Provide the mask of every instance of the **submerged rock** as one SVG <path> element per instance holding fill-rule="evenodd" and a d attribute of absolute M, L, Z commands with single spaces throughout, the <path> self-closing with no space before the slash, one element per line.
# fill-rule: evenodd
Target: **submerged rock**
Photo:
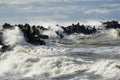
<path fill-rule="evenodd" d="M 13 48 L 9 45 L 3 45 L 0 50 L 1 52 L 5 52 L 11 50 Z"/>
<path fill-rule="evenodd" d="M 63 34 L 58 31 L 54 32 L 60 37 L 58 38 L 63 38 L 64 37 Z"/>

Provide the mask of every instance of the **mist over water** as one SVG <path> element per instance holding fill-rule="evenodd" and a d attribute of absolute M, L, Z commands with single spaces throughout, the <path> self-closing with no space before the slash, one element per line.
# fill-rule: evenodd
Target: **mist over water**
<path fill-rule="evenodd" d="M 120 42 L 119 29 L 105 29 L 101 26 L 98 27 L 103 28 L 98 31 L 98 32 L 91 34 L 82 34 L 84 33 L 77 34 L 77 33 L 69 35 L 65 34 L 62 28 L 58 26 L 49 26 L 49 30 L 47 31 L 42 32 L 42 34 L 50 36 L 48 40 L 45 40 L 46 44 L 47 45 L 33 45 L 26 42 L 23 34 L 19 28 L 17 27 L 12 28 L 14 29 L 7 29 L 3 31 L 3 39 L 5 44 L 13 45 L 15 46 L 12 50 L 4 52 L 5 53 L 0 52 L 0 73 L 1 79 L 7 79 L 5 78 L 12 79 L 17 79 L 21 78 L 26 79 L 39 79 L 54 80 L 52 79 L 59 80 L 104 80 L 108 79 L 111 80 L 115 80 L 120 79 Z M 62 40 L 56 33 L 56 31 L 58 31 L 64 35 L 64 37 Z"/>
<path fill-rule="evenodd" d="M 14 27 L 14 29 L 6 29 L 3 33 L 3 39 L 5 40 L 3 40 L 5 44 L 13 45 L 24 44 L 26 43 L 24 39 L 24 37 L 22 33 L 18 27 Z"/>

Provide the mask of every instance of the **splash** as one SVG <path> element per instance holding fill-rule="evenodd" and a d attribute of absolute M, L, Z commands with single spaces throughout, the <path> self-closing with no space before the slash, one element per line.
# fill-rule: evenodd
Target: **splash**
<path fill-rule="evenodd" d="M 50 37 L 48 38 L 55 39 L 59 36 L 56 34 L 56 32 L 63 33 L 63 29 L 59 26 L 49 26 L 49 30 L 47 31 L 45 31 L 41 34 L 48 35 Z"/>
<path fill-rule="evenodd" d="M 97 76 L 102 79 L 107 79 L 116 78 L 120 76 L 120 61 L 116 59 L 108 59 L 102 58 L 92 57 L 92 55 L 88 55 L 84 53 L 80 53 L 80 52 L 76 54 L 75 53 L 68 53 L 69 50 L 71 52 L 70 49 L 57 47 L 36 46 L 31 46 L 33 45 L 29 46 L 18 46 L 13 50 L 15 51 L 8 52 L 0 56 L 0 66 L 1 70 L 0 72 L 0 76 L 14 76 L 27 77 L 31 77 L 48 78 L 52 78 L 50 79 L 56 78 L 60 79 L 72 76 L 81 75 L 86 75 L 94 77 Z M 85 77 L 89 79 L 91 78 L 89 77 Z M 101 56 L 104 57 L 104 56 L 105 55 Z M 43 54 L 44 53 L 46 54 Z"/>
<path fill-rule="evenodd" d="M 3 39 L 5 44 L 12 45 L 21 44 L 25 44 L 26 43 L 24 39 L 24 37 L 22 33 L 19 29 L 18 27 L 14 27 L 14 29 L 5 29 L 5 31 L 3 31 Z"/>
<path fill-rule="evenodd" d="M 26 44 L 26 42 L 24 39 L 23 32 L 18 29 L 20 28 L 15 26 L 13 29 L 4 29 L 3 34 L 4 43 L 6 44 L 13 45 L 17 45 L 12 49 L 14 50 L 3 52 L 5 53 L 0 53 L 0 67 L 1 71 L 0 72 L 0 76 L 5 77 L 26 77 L 43 78 L 48 79 L 46 78 L 55 79 L 72 79 L 70 80 L 79 79 L 95 80 L 114 79 L 119 78 L 120 74 L 120 60 L 119 62 L 120 56 L 120 51 L 119 46 L 115 44 L 114 46 L 108 45 L 90 45 L 94 43 L 97 44 L 103 43 L 102 44 L 109 42 L 112 44 L 112 41 L 119 41 L 119 31 L 116 29 L 103 29 L 91 34 L 75 33 L 68 35 L 70 34 L 65 34 L 63 29 L 59 26 L 52 26 L 48 29 L 42 33 L 40 34 L 48 35 L 51 40 L 60 40 L 57 42 L 61 44 L 51 43 L 49 40 L 47 45 L 42 45 L 38 46 L 30 44 Z M 58 38 L 58 35 L 56 34 L 56 30 L 57 31 L 64 35 L 64 38 Z M 72 42 L 71 46 L 65 43 L 69 43 Z"/>

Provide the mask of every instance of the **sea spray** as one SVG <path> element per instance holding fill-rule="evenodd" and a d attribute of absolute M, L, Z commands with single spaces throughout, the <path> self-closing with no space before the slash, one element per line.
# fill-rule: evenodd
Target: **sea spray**
<path fill-rule="evenodd" d="M 59 36 L 56 34 L 56 32 L 63 33 L 63 29 L 59 26 L 49 26 L 49 30 L 43 32 L 42 34 L 47 35 L 48 35 L 50 39 L 55 39 Z"/>
<path fill-rule="evenodd" d="M 60 54 L 67 51 L 65 50 L 63 51 L 62 50 L 52 49 L 52 46 L 51 49 L 53 50 L 49 51 L 49 55 L 43 56 L 42 55 L 43 52 L 44 53 L 48 52 L 46 47 L 44 50 L 44 47 L 36 47 L 32 46 L 33 50 L 30 48 L 26 48 L 21 46 L 22 47 L 17 47 L 19 48 L 11 52 L 7 53 L 5 53 L 7 57 L 1 58 L 0 65 L 1 70 L 0 72 L 0 76 L 12 76 L 29 77 L 36 77 L 43 78 L 47 77 L 52 78 L 60 78 L 70 76 L 75 76 L 80 74 L 83 75 L 87 74 L 87 75 L 91 76 L 95 76 L 95 75 L 103 77 L 108 79 L 118 77 L 120 76 L 119 63 L 120 62 L 116 59 L 111 59 L 113 60 L 107 59 L 101 59 L 103 58 L 97 59 L 96 57 L 96 61 L 94 58 L 88 59 L 92 56 L 88 55 L 84 56 L 86 54 L 84 53 L 82 57 L 82 55 L 78 53 L 79 54 L 73 54 L 71 57 L 69 53 L 64 54 Z M 21 48 L 22 48 L 30 52 L 21 52 L 17 53 L 17 51 Z M 38 54 L 37 51 L 37 50 L 39 51 L 41 50 L 42 54 Z M 61 53 L 57 53 L 58 51 L 62 51 L 62 52 Z M 53 54 L 56 53 L 55 55 L 51 55 L 50 57 L 50 54 Z M 36 50 L 34 53 L 32 51 L 35 50 Z M 90 75 L 88 74 L 92 74 L 93 75 Z M 4 69 L 1 68 L 5 67 L 4 68 Z M 47 51 L 42 51 L 45 50 Z M 30 49 L 31 51 L 29 51 Z M 48 48 L 49 50 L 49 47 Z M 57 55 L 58 54 L 60 55 Z"/>
<path fill-rule="evenodd" d="M 16 25 L 13 29 L 5 29 L 3 32 L 4 45 L 5 44 L 12 45 L 21 44 L 25 44 L 26 43 L 24 37 L 22 33 Z"/>
<path fill-rule="evenodd" d="M 118 42 L 116 41 L 120 42 L 118 41 L 120 37 L 119 38 L 119 34 L 116 29 L 109 29 L 107 30 L 103 30 L 98 33 L 95 33 L 97 34 L 86 36 L 88 35 L 84 36 L 84 39 L 80 40 L 79 43 L 84 44 L 97 44 L 95 45 L 100 44 L 104 44 L 109 43 L 113 41 L 114 41 Z"/>
<path fill-rule="evenodd" d="M 35 78 L 36 80 L 36 77 L 41 79 L 42 78 L 58 79 L 63 80 L 67 79 L 75 80 L 73 79 L 82 80 L 80 79 L 91 80 L 98 80 L 111 79 L 112 77 L 112 80 L 120 77 L 120 60 L 119 62 L 120 56 L 120 49 L 119 44 L 111 45 L 98 45 L 102 40 L 105 44 L 106 43 L 110 41 L 110 44 L 112 44 L 113 39 L 114 40 L 119 40 L 119 36 L 118 32 L 114 29 L 102 30 L 99 32 L 88 35 L 84 34 L 75 34 L 69 35 L 68 39 L 67 37 L 68 35 L 64 36 L 67 40 L 65 41 L 63 38 L 64 42 L 71 42 L 70 41 L 70 40 L 74 41 L 73 45 L 62 44 L 60 45 L 53 43 L 52 45 L 50 44 L 37 46 L 29 44 L 27 45 L 18 45 L 20 44 L 24 44 L 25 42 L 24 37 L 22 33 L 19 29 L 15 27 L 14 29 L 6 29 L 3 33 L 4 39 L 4 43 L 12 45 L 16 45 L 13 50 L 9 51 L 10 52 L 1 53 L 0 58 L 0 76 L 5 77 L 22 77 L 20 78 L 26 77 Z M 55 33 L 55 31 L 58 31 L 62 33 L 62 30 L 58 28 L 59 29 L 55 29 L 53 28 L 51 29 L 47 31 L 49 32 L 44 32 L 44 34 L 48 35 L 53 39 L 59 39 Z M 88 44 L 81 44 L 75 43 L 78 41 L 83 41 L 86 43 L 90 43 Z M 95 45 L 91 45 L 91 42 L 96 42 L 96 45 Z"/>
<path fill-rule="evenodd" d="M 88 71 L 86 72 L 91 73 L 92 73 L 96 75 L 100 75 L 106 78 L 111 78 L 115 77 L 113 78 L 117 77 L 116 78 L 120 76 L 120 62 L 115 59 L 113 60 L 101 60 L 97 61 L 89 67 Z"/>

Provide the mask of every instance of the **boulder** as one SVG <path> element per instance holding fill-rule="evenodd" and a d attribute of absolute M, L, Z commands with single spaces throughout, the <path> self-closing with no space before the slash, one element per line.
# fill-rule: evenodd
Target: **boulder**
<path fill-rule="evenodd" d="M 1 52 L 5 52 L 10 50 L 13 49 L 9 46 L 11 45 L 3 45 L 0 50 Z"/>

